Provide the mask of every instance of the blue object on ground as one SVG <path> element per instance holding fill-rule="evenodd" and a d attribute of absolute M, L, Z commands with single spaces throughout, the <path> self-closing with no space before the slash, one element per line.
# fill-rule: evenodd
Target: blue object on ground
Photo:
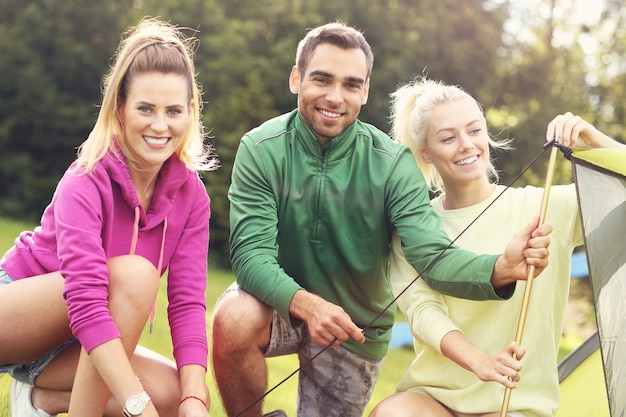
<path fill-rule="evenodd" d="M 393 325 L 392 329 L 391 340 L 390 338 L 389 348 L 400 348 L 406 346 L 411 346 L 413 342 L 413 339 L 408 322 L 398 322 Z"/>
<path fill-rule="evenodd" d="M 583 278 L 589 275 L 587 262 L 585 252 L 577 252 L 572 255 L 571 262 L 571 278 Z"/>

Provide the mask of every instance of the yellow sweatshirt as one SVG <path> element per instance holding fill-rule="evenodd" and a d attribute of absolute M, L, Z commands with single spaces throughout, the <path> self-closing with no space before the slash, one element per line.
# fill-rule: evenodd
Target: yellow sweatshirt
<path fill-rule="evenodd" d="M 461 415 L 468 415 L 501 411 L 505 387 L 497 382 L 485 382 L 441 354 L 440 341 L 451 330 L 460 330 L 471 342 L 491 356 L 499 352 L 515 338 L 526 282 L 519 282 L 512 298 L 505 301 L 469 301 L 444 295 L 433 290 L 420 279 L 398 299 L 399 308 L 407 317 L 414 337 L 416 357 L 398 385 L 398 391 L 412 391 L 431 396 Z M 583 236 L 578 214 L 578 205 L 574 185 L 552 187 L 545 222 L 553 226 L 548 267 L 534 280 L 521 344 L 528 350 L 522 361 L 521 380 L 511 394 L 509 410 L 518 412 L 527 417 L 552 417 L 559 405 L 559 389 L 557 369 L 557 355 L 563 327 L 565 310 L 569 292 L 571 254 L 575 247 L 583 244 Z M 501 253 L 514 234 L 525 226 L 540 210 L 543 188 L 529 187 L 508 189 L 456 243 L 461 247 L 479 253 Z M 445 232 L 453 239 L 488 205 L 502 192 L 504 186 L 498 186 L 490 198 L 476 205 L 456 210 L 443 210 L 439 196 L 430 203 L 442 218 Z M 398 295 L 418 273 L 403 259 L 399 238 L 394 235 L 390 265 L 390 278 L 393 292 Z"/>

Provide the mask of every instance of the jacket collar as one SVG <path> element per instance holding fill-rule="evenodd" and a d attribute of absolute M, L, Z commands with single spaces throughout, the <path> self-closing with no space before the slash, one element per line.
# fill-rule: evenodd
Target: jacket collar
<path fill-rule="evenodd" d="M 324 157 L 327 160 L 337 160 L 348 156 L 353 152 L 354 144 L 357 139 L 358 125 L 360 122 L 357 120 L 354 122 L 343 132 L 339 136 L 329 139 L 324 145 L 320 145 L 318 139 L 304 120 L 299 110 L 296 110 L 297 116 L 295 119 L 295 123 L 298 141 L 300 142 L 306 153 L 316 158 L 320 158 Z"/>

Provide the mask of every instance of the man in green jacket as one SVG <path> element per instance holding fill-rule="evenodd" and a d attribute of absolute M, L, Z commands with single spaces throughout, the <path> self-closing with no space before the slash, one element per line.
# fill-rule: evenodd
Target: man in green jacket
<path fill-rule="evenodd" d="M 311 30 L 299 44 L 295 64 L 289 78 L 290 91 L 298 96 L 298 109 L 268 121 L 243 136 L 235 160 L 230 191 L 231 258 L 237 281 L 218 301 L 213 315 L 213 366 L 220 393 L 228 416 L 261 416 L 261 399 L 267 387 L 266 357 L 298 352 L 301 365 L 314 357 L 299 373 L 298 417 L 360 417 L 371 396 L 390 337 L 395 309 L 388 309 L 368 327 L 393 299 L 386 276 L 391 233 L 395 228 L 402 240 L 405 257 L 420 272 L 445 249 L 444 253 L 421 277 L 435 289 L 454 296 L 478 300 L 510 297 L 516 280 L 527 278 L 529 264 L 539 273 L 547 263 L 550 225 L 538 227 L 536 219 L 512 240 L 503 255 L 477 255 L 453 247 L 445 251 L 450 242 L 442 230 L 439 219 L 430 206 L 427 187 L 409 149 L 392 141 L 385 133 L 357 119 L 361 106 L 367 102 L 373 55 L 361 32 L 343 24 L 331 23 Z"/>

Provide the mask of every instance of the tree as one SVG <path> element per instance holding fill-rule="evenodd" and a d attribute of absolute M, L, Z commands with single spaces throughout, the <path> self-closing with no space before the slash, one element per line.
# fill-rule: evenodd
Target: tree
<path fill-rule="evenodd" d="M 548 122 L 556 115 L 570 111 L 591 121 L 595 121 L 592 91 L 587 81 L 588 67 L 588 54 L 583 47 L 588 32 L 586 23 L 574 20 L 572 11 L 576 6 L 576 0 L 538 0 L 535 8 L 521 8 L 513 1 L 508 2 L 515 20 L 507 25 L 508 29 L 503 38 L 506 45 L 498 51 L 501 58 L 497 77 L 503 82 L 488 111 L 488 120 L 493 132 L 505 134 L 514 139 L 515 150 L 499 155 L 499 168 L 503 171 L 502 180 L 507 183 L 541 151 Z M 534 164 L 524 176 L 522 182 L 535 185 L 543 185 L 546 174 L 547 157 Z M 572 182 L 570 162 L 560 157 L 555 174 L 555 184 Z"/>
<path fill-rule="evenodd" d="M 0 66 L 3 72 L 0 83 L 0 182 L 4 185 L 0 190 L 0 213 L 4 216 L 14 216 L 33 220 L 40 216 L 42 209 L 50 199 L 55 186 L 64 170 L 75 157 L 75 149 L 87 136 L 95 120 L 96 106 L 99 101 L 99 83 L 107 63 L 116 46 L 123 23 L 119 11 L 123 3 L 89 1 L 80 3 L 60 0 L 34 0 L 26 3 L 18 0 L 7 0 L 0 4 Z"/>

